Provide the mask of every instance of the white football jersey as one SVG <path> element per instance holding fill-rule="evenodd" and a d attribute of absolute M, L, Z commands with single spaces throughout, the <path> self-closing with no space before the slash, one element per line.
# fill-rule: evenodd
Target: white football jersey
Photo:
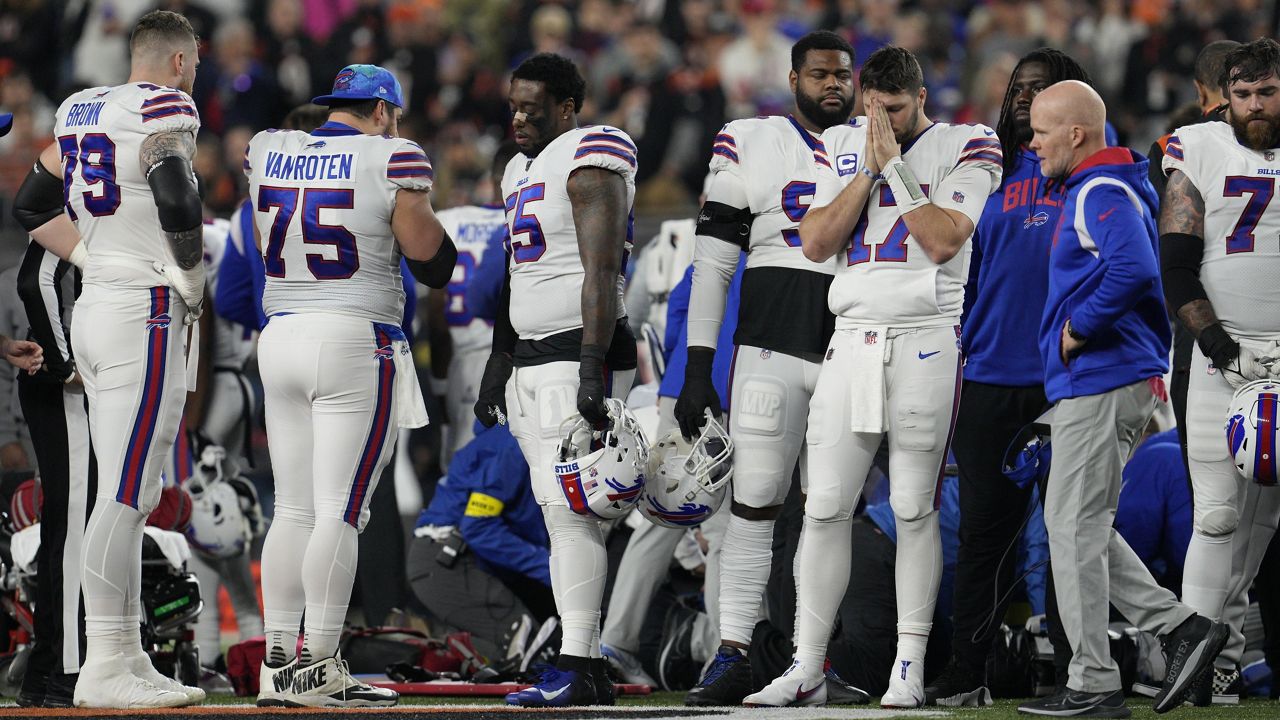
<path fill-rule="evenodd" d="M 1204 248 L 1199 277 L 1218 318 L 1231 336 L 1270 341 L 1280 335 L 1280 206 L 1272 207 L 1280 165 L 1280 148 L 1258 152 L 1238 143 L 1230 125 L 1224 122 L 1210 122 L 1178 128 L 1169 139 L 1163 162 L 1164 172 L 1182 171 L 1204 198 Z"/>
<path fill-rule="evenodd" d="M 581 292 L 584 274 L 567 186 L 571 172 L 583 167 L 601 167 L 621 174 L 626 182 L 627 204 L 629 212 L 635 196 L 636 149 L 628 134 L 608 126 L 590 126 L 569 130 L 553 140 L 533 159 L 518 153 L 508 164 L 501 184 L 512 253 L 509 269 L 511 287 L 510 322 L 520 338 L 538 340 L 558 333 L 581 328 Z M 624 317 L 623 276 L 618 277 L 617 317 Z M 629 254 L 632 240 L 629 221 L 624 255 Z"/>
<path fill-rule="evenodd" d="M 474 318 L 466 303 L 467 288 L 487 249 L 495 232 L 500 232 L 505 225 L 505 211 L 501 205 L 455 207 L 438 212 L 437 217 L 457 247 L 458 258 L 450 281 L 445 289 L 446 296 L 445 317 L 455 351 L 460 353 L 480 349 L 488 349 L 492 344 L 492 322 Z"/>
<path fill-rule="evenodd" d="M 375 321 L 399 325 L 402 321 L 405 297 L 400 270 L 401 254 L 390 227 L 398 189 L 429 191 L 432 186 L 432 167 L 425 153 L 416 143 L 402 139 L 361 133 L 345 125 L 329 123 L 311 132 L 266 130 L 255 135 L 246 154 L 245 171 L 250 181 L 250 196 L 255 208 L 255 223 L 262 240 L 266 282 L 263 304 L 265 314 L 316 312 L 352 314 Z"/>
<path fill-rule="evenodd" d="M 727 173 L 739 179 L 748 199 L 748 209 L 753 216 L 750 232 L 746 267 L 785 267 L 833 275 L 837 269 L 834 261 L 816 263 L 804 258 L 798 228 L 815 195 L 819 169 L 831 164 L 821 140 L 788 115 L 736 120 L 725 125 L 716 137 L 710 167 L 712 174 Z"/>
<path fill-rule="evenodd" d="M 940 265 L 933 262 L 908 232 L 887 183 L 879 179 L 873 186 L 861 219 L 856 225 L 848 246 L 836 256 L 838 269 L 829 294 L 829 307 L 837 316 L 837 329 L 865 326 L 920 327 L 955 324 L 961 315 L 971 247 L 969 239 L 953 259 Z M 994 132 L 985 126 L 935 123 L 902 148 L 902 156 L 929 198 L 938 207 L 960 211 L 976 225 L 990 195 L 999 184 L 1002 172 L 1000 143 Z M 813 206 L 827 206 L 864 166 L 862 155 L 867 135 L 866 119 L 859 118 L 857 123 L 829 128 L 822 136 L 832 166 L 822 167 Z"/>
<path fill-rule="evenodd" d="M 84 276 L 84 283 L 148 287 L 164 282 L 150 267 L 155 260 L 174 265 L 173 253 L 161 228 L 155 203 L 140 157 L 142 142 L 152 134 L 172 132 L 196 132 L 201 125 L 193 101 L 185 92 L 148 83 L 134 83 L 111 87 L 98 87 L 80 91 L 64 101 L 57 111 L 55 132 L 60 151 L 67 213 L 74 222 L 90 255 Z"/>
<path fill-rule="evenodd" d="M 237 323 L 230 322 L 214 312 L 212 319 L 214 334 L 212 340 L 212 366 L 216 368 L 229 368 L 242 369 L 252 353 L 255 332 Z M 216 298 L 220 266 L 227 253 L 231 225 L 229 221 L 221 219 L 206 220 L 203 227 L 204 259 L 207 298 Z"/>

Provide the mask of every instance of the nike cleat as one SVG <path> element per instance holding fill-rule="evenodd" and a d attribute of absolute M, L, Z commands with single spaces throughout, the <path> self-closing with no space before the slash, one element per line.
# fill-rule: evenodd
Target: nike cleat
<path fill-rule="evenodd" d="M 259 693 L 256 703 L 257 707 L 283 707 L 285 697 L 292 689 L 294 675 L 298 665 L 298 661 L 296 657 L 282 666 L 272 668 L 264 662 L 260 667 L 259 684 Z"/>
<path fill-rule="evenodd" d="M 596 703 L 596 692 L 593 679 L 589 674 L 549 667 L 542 671 L 538 683 L 526 689 L 506 695 L 506 704 L 524 707 L 564 707 L 592 705 Z"/>
<path fill-rule="evenodd" d="M 743 706 L 758 707 L 822 706 L 827 703 L 827 679 L 822 670 L 811 668 L 796 659 L 787 670 L 762 690 L 746 697 L 743 701 Z"/>
<path fill-rule="evenodd" d="M 1018 712 L 1023 714 L 1054 717 L 1129 718 L 1132 712 L 1125 704 L 1123 691 L 1119 690 L 1109 692 L 1091 693 L 1066 689 L 1062 693 L 1018 705 Z"/>
<path fill-rule="evenodd" d="M 624 682 L 652 687 L 658 687 L 657 682 L 644 669 L 639 659 L 631 652 L 602 643 L 600 648 L 602 657 Z"/>
<path fill-rule="evenodd" d="M 865 705 L 870 703 L 870 697 L 867 692 L 848 683 L 841 678 L 832 667 L 829 658 L 824 665 L 824 675 L 826 679 L 827 695 L 826 704 L 831 705 Z"/>
<path fill-rule="evenodd" d="M 752 672 L 749 660 L 739 649 L 726 645 L 722 645 L 698 685 L 689 691 L 685 698 L 685 706 L 739 706 L 753 690 Z"/>
<path fill-rule="evenodd" d="M 293 682 L 289 692 L 283 699 L 283 704 L 287 707 L 355 708 L 372 707 L 389 707 L 398 704 L 399 694 L 389 689 L 374 687 L 361 682 L 352 676 L 347 665 L 339 656 L 322 659 L 306 666 L 299 664 L 294 672 Z"/>
<path fill-rule="evenodd" d="M 881 707 L 887 709 L 914 709 L 924 706 L 925 696 L 923 678 L 923 663 L 899 658 L 895 660 L 888 688 L 881 699 Z"/>

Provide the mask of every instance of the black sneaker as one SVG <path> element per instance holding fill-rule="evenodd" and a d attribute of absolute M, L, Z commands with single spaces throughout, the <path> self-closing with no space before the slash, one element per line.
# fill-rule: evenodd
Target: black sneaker
<path fill-rule="evenodd" d="M 1132 712 L 1125 704 L 1123 690 L 1099 693 L 1090 693 L 1067 689 L 1065 692 L 1046 698 L 1024 703 L 1018 706 L 1018 712 L 1031 715 L 1063 717 L 1128 718 Z"/>
<path fill-rule="evenodd" d="M 684 705 L 693 706 L 736 706 L 741 705 L 745 697 L 754 691 L 751 667 L 748 659 L 739 649 L 723 644 L 699 684 L 687 693 Z"/>
<path fill-rule="evenodd" d="M 1187 694 L 1187 700 L 1193 705 L 1199 707 L 1208 707 L 1214 705 L 1239 705 L 1243 686 L 1241 674 L 1237 668 L 1229 671 L 1215 667 L 1212 672 L 1198 677 Z"/>
<path fill-rule="evenodd" d="M 981 707 L 993 705 L 993 701 L 990 691 L 984 684 L 981 678 L 968 671 L 959 663 L 953 660 L 931 684 L 925 687 L 925 706 L 965 707 Z"/>
<path fill-rule="evenodd" d="M 611 706 L 616 704 L 616 694 L 613 680 L 609 673 L 608 663 L 602 658 L 592 658 L 591 663 L 591 673 L 595 691 L 597 705 Z"/>
<path fill-rule="evenodd" d="M 1153 710 L 1158 713 L 1168 712 L 1181 704 L 1186 692 L 1198 677 L 1211 671 L 1213 662 L 1228 640 L 1229 630 L 1225 624 L 1213 622 L 1199 615 L 1193 615 L 1162 639 L 1165 648 L 1167 672 L 1162 688 L 1155 700 Z"/>
<path fill-rule="evenodd" d="M 865 705 L 870 703 L 870 697 L 867 692 L 844 681 L 833 669 L 829 660 L 825 662 L 824 675 L 826 679 L 827 695 L 826 705 Z"/>
<path fill-rule="evenodd" d="M 54 673 L 49 676 L 46 686 L 43 702 L 43 708 L 73 708 L 73 697 L 78 675 L 74 673 Z"/>

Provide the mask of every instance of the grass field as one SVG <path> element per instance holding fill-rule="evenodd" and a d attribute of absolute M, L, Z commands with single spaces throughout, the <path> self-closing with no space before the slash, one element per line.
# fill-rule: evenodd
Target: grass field
<path fill-rule="evenodd" d="M 1219 720 L 1280 720 L 1280 703 L 1263 700 L 1250 700 L 1238 706 L 1224 706 L 1209 708 L 1195 708 L 1186 706 L 1163 716 L 1156 715 L 1151 709 L 1150 699 L 1136 697 L 1127 700 L 1135 718 L 1167 718 L 1171 720 L 1193 720 L 1207 718 Z M 1018 700 L 999 700 L 994 707 L 957 709 L 927 708 L 933 717 L 978 718 L 985 720 L 1024 720 L 1030 716 L 1017 714 Z M 670 707 L 682 705 L 683 693 L 671 692 L 657 692 L 650 695 L 621 698 L 619 704 L 626 707 Z M 457 705 L 461 706 L 494 705 L 501 702 L 501 698 L 451 698 L 406 696 L 401 698 L 401 705 Z M 847 710 L 879 710 L 875 704 L 863 708 L 849 707 L 809 710 L 802 717 L 815 719 L 852 717 Z M 212 696 L 208 703 L 229 704 L 248 704 L 253 699 L 224 696 Z M 865 713 L 864 717 L 892 717 L 913 714 L 888 711 Z M 748 713 L 764 718 L 771 717 L 771 711 L 764 709 L 751 709 Z"/>

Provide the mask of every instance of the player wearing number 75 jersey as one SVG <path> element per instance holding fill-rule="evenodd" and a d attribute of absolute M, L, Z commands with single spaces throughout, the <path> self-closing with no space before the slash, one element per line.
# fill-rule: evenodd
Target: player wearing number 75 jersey
<path fill-rule="evenodd" d="M 942 569 L 937 500 L 960 387 L 959 320 L 967 271 L 968 242 L 990 194 L 1001 178 L 1001 147 L 993 132 L 984 126 L 934 123 L 924 114 L 925 91 L 919 62 L 908 51 L 891 45 L 872 54 L 860 70 L 860 82 L 868 114 L 865 122 L 828 129 L 822 138 L 834 167 L 821 169 L 814 204 L 799 226 L 804 255 L 818 262 L 836 256 L 838 269 L 828 298 L 837 326 L 827 349 L 810 408 L 807 435 L 809 477 L 804 540 L 799 559 L 799 623 L 795 663 L 786 673 L 745 703 L 774 705 L 794 703 L 822 678 L 823 660 L 837 609 L 846 589 L 850 564 L 849 523 L 877 447 L 887 431 L 890 451 L 891 503 L 898 530 L 896 573 L 898 649 L 883 707 L 917 707 L 924 703 L 923 662 Z M 840 160 L 857 154 L 857 163 Z"/>
<path fill-rule="evenodd" d="M 141 549 L 145 519 L 160 497 L 160 470 L 176 435 L 187 391 L 195 385 L 183 366 L 196 361 L 195 341 L 188 357 L 188 327 L 200 316 L 204 285 L 201 207 L 190 164 L 200 123 L 190 96 L 198 62 L 196 39 L 188 21 L 176 13 L 155 11 L 140 18 L 130 38 L 131 66 L 128 84 L 93 88 L 72 95 L 59 108 L 56 119 L 57 142 L 44 151 L 15 199 L 15 216 L 42 246 L 83 269 L 83 290 L 76 307 L 71 336 L 77 365 L 88 399 L 90 429 L 98 462 L 97 499 L 85 532 L 83 557 L 86 655 L 73 696 L 76 706 L 115 708 L 168 707 L 200 701 L 205 694 L 158 674 L 141 648 L 139 633 Z"/>
<path fill-rule="evenodd" d="M 1280 363 L 1263 364 L 1280 346 L 1280 204 L 1274 201 L 1280 157 L 1280 43 L 1262 38 L 1232 50 L 1224 59 L 1228 121 L 1181 127 L 1170 136 L 1162 165 L 1168 177 L 1160 218 L 1162 275 L 1166 301 L 1197 339 L 1189 381 L 1186 418 L 1189 465 L 1194 498 L 1194 530 L 1186 557 L 1182 600 L 1200 614 L 1231 624 L 1231 639 L 1217 664 L 1220 687 L 1230 685 L 1243 649 L 1243 595 L 1252 584 L 1280 517 L 1280 493 L 1264 487 L 1255 502 L 1246 503 L 1246 491 L 1252 483 L 1238 472 L 1223 436 L 1223 424 L 1235 389 L 1259 379 L 1280 377 Z"/>
<path fill-rule="evenodd" d="M 351 65 L 337 73 L 331 94 L 313 100 L 330 108 L 328 122 L 312 131 L 264 131 L 252 138 L 245 159 L 257 234 L 261 240 L 266 277 L 263 305 L 269 320 L 259 340 L 259 361 L 265 393 L 265 418 L 276 482 L 274 519 L 263 550 L 263 594 L 267 655 L 260 674 L 259 706 L 360 707 L 394 705 L 398 694 L 354 680 L 336 653 L 356 569 L 358 535 L 369 519 L 368 505 L 382 471 L 393 453 L 398 427 L 421 427 L 428 421 L 407 340 L 400 327 L 405 297 L 399 269 L 403 254 L 416 279 L 432 288 L 443 288 L 452 274 L 457 251 L 431 209 L 432 167 L 419 145 L 396 137 L 403 102 L 400 84 L 386 69 L 370 65 Z M 298 629 L 305 613 L 305 635 L 300 655 L 295 657 Z"/>

